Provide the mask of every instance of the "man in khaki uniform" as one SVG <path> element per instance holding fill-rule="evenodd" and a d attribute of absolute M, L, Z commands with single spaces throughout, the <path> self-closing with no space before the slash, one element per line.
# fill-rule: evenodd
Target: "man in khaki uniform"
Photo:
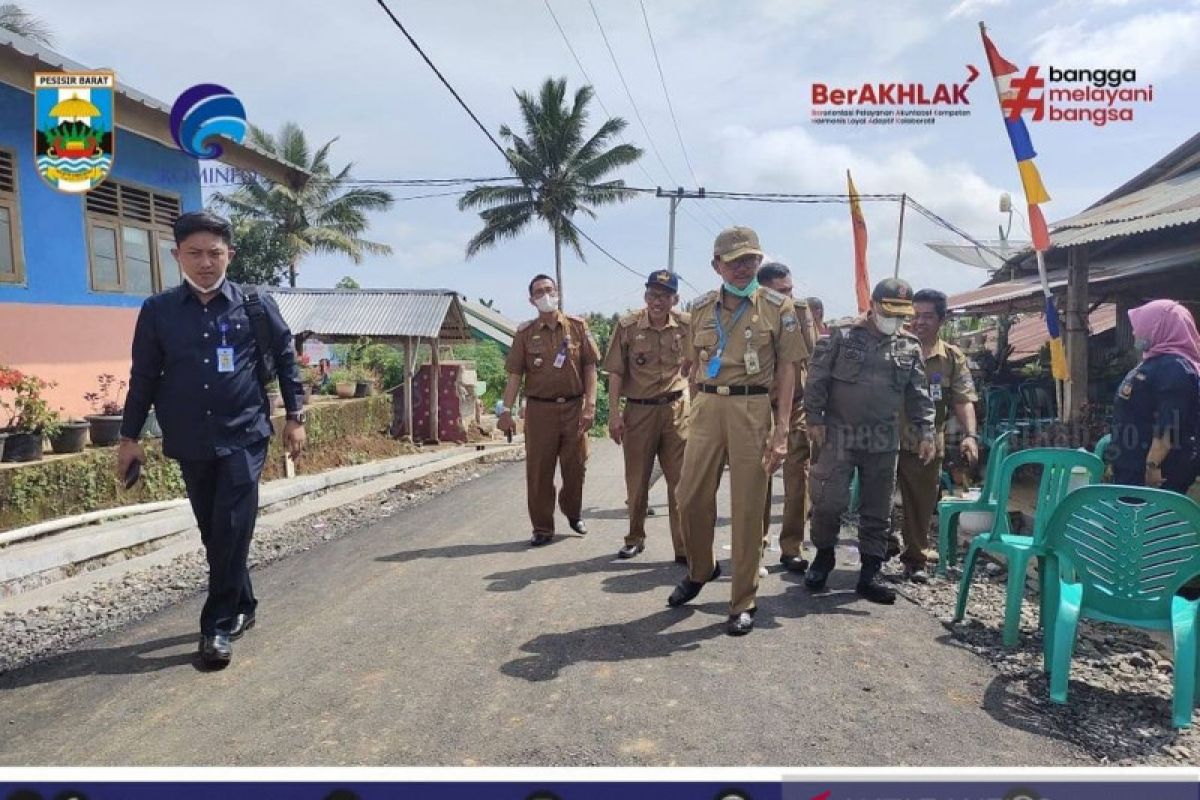
<path fill-rule="evenodd" d="M 582 518 L 582 494 L 587 456 L 587 436 L 595 416 L 598 349 L 584 318 L 565 315 L 559 310 L 557 286 L 552 278 L 540 274 L 529 283 L 530 302 L 539 312 L 538 317 L 519 326 L 505 364 L 509 375 L 502 399 L 496 404 L 500 430 L 512 431 L 516 428 L 511 413 L 524 377 L 526 404 L 525 421 L 527 500 L 533 531 L 530 546 L 549 544 L 554 535 L 555 465 L 560 467 L 563 485 L 558 494 L 558 504 L 573 530 L 582 535 L 588 532 Z"/>
<path fill-rule="evenodd" d="M 842 515 L 848 507 L 851 476 L 856 467 L 860 473 L 859 544 L 861 567 L 856 593 L 874 603 L 894 604 L 895 592 L 878 579 L 886 552 L 899 446 L 898 420 L 903 405 L 918 432 L 920 460 L 927 465 L 936 454 L 933 436 L 934 409 L 927 390 L 918 340 L 899 328 L 903 319 L 912 315 L 912 288 L 900 279 L 885 279 L 874 288 L 870 310 L 845 331 L 836 329 L 818 341 L 804 391 L 810 439 L 817 456 L 809 477 L 813 509 L 812 540 L 818 552 L 804 580 L 809 589 L 822 590 L 835 564 L 835 550 Z"/>
<path fill-rule="evenodd" d="M 807 354 L 811 354 L 816 339 L 814 323 L 806 300 L 794 301 L 801 334 L 805 341 L 806 358 L 796 365 L 797 376 L 789 427 L 788 451 L 783 463 L 784 505 L 783 518 L 779 536 L 780 552 L 780 564 L 789 571 L 802 573 L 808 568 L 808 561 L 802 557 L 808 506 L 808 475 L 810 450 L 803 410 L 803 386 L 807 372 Z M 780 262 L 768 262 L 761 265 L 757 277 L 761 285 L 792 298 L 794 285 L 790 269 Z M 764 546 L 768 539 L 771 513 L 773 480 L 769 478 L 764 520 Z M 772 395 L 772 404 L 776 405 L 776 399 Z"/>
<path fill-rule="evenodd" d="M 676 562 L 686 563 L 686 551 L 680 526 L 676 495 L 687 437 L 688 406 L 685 350 L 691 334 L 689 313 L 674 310 L 678 300 L 678 276 L 663 269 L 650 275 L 646 283 L 646 307 L 620 318 L 602 365 L 609 374 L 610 417 L 609 430 L 612 440 L 623 447 L 629 521 L 629 531 L 617 556 L 623 559 L 633 558 L 645 550 L 645 525 L 650 478 L 656 456 L 667 484 L 670 530 Z M 618 407 L 621 396 L 627 399 L 623 412 Z"/>
<path fill-rule="evenodd" d="M 758 286 L 757 271 L 763 257 L 756 232 L 743 226 L 724 230 L 715 240 L 712 268 L 723 278 L 722 287 L 701 297 L 692 307 L 692 335 L 685 358 L 694 365 L 691 376 L 694 392 L 683 469 L 677 493 L 690 573 L 674 590 L 667 603 L 676 607 L 696 598 L 705 583 L 721 575 L 713 551 L 717 491 L 724 463 L 729 463 L 731 478 L 732 522 L 732 592 L 727 634 L 744 635 L 753 628 L 763 535 L 763 516 L 768 476 L 776 470 L 787 452 L 789 421 L 795 382 L 795 364 L 808 356 L 793 302 L 781 293 Z M 769 394 L 774 386 L 779 404 L 773 418 Z"/>
<path fill-rule="evenodd" d="M 910 328 L 920 342 L 930 395 L 935 407 L 935 458 L 926 465 L 918 457 L 919 435 L 908 420 L 907 405 L 902 419 L 906 421 L 902 434 L 897 476 L 903 507 L 903 537 L 905 550 L 900 554 L 906 578 L 918 583 L 928 582 L 927 563 L 937 559 L 937 551 L 929 549 L 929 526 L 937 500 L 945 449 L 945 427 L 952 407 L 964 433 L 959 450 L 969 464 L 978 462 L 978 450 L 974 404 L 977 398 L 965 354 L 958 347 L 939 338 L 939 333 L 947 312 L 947 299 L 943 292 L 923 288 L 913 296 L 914 316 Z"/>

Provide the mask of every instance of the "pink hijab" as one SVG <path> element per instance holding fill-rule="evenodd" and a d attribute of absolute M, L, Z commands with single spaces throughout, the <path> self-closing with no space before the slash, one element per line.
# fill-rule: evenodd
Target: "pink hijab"
<path fill-rule="evenodd" d="M 1146 339 L 1150 344 L 1142 358 L 1168 354 L 1177 355 L 1191 362 L 1196 369 L 1200 372 L 1200 337 L 1191 314 L 1183 305 L 1171 300 L 1162 299 L 1152 301 L 1128 312 L 1135 338 Z"/>

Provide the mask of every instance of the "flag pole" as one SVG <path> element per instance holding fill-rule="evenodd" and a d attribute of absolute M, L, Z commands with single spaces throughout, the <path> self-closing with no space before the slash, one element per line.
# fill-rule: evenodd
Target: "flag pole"
<path fill-rule="evenodd" d="M 906 193 L 902 193 L 901 201 L 896 256 L 894 272 L 894 277 L 898 279 L 900 264 L 901 250 L 903 239 L 904 220 L 907 197 Z"/>

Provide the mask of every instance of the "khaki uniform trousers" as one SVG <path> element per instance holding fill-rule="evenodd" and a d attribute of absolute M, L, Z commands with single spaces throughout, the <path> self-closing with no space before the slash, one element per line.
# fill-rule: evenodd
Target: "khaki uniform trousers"
<path fill-rule="evenodd" d="M 650 480 L 655 459 L 660 463 L 667 486 L 670 530 L 674 552 L 677 557 L 686 555 L 677 501 L 677 489 L 683 465 L 687 434 L 688 399 L 684 396 L 669 404 L 655 405 L 627 403 L 623 415 L 626 430 L 622 441 L 628 502 L 629 530 L 625 540 L 625 545 L 644 545 L 646 537 L 645 527 Z"/>
<path fill-rule="evenodd" d="M 887 543 L 891 525 L 891 515 L 896 478 L 898 452 L 871 452 L 843 447 L 829 441 L 819 451 L 810 473 L 810 487 L 812 506 L 811 540 L 817 549 L 836 547 L 843 514 L 847 511 L 850 499 L 850 486 L 854 470 L 858 469 L 860 481 L 859 524 L 858 536 L 860 556 L 886 557 Z"/>
<path fill-rule="evenodd" d="M 568 519 L 580 519 L 582 512 L 582 495 L 588 452 L 587 434 L 579 432 L 583 399 L 579 398 L 562 403 L 527 400 L 525 415 L 527 503 L 534 534 L 554 534 L 554 510 L 556 489 L 554 479 L 556 465 L 561 469 L 562 487 L 558 494 L 559 508 Z"/>
<path fill-rule="evenodd" d="M 781 557 L 801 555 L 808 515 L 808 484 L 810 448 L 803 412 L 793 415 L 789 438 L 788 452 L 782 466 L 784 490 L 784 510 L 779 538 Z M 764 548 L 768 542 L 772 503 L 773 480 L 769 478 L 764 518 Z"/>
<path fill-rule="evenodd" d="M 689 578 L 697 582 L 709 581 L 715 565 L 713 548 L 716 517 L 716 494 L 725 462 L 730 466 L 732 517 L 732 585 L 730 615 L 755 608 L 763 541 L 763 510 L 766 499 L 767 479 L 761 459 L 773 423 L 768 395 L 725 396 L 702 393 L 694 398 L 689 420 L 688 439 L 677 497 L 689 564 Z"/>
<path fill-rule="evenodd" d="M 938 499 L 942 459 L 936 456 L 928 465 L 922 464 L 916 453 L 902 451 L 899 456 L 897 479 L 903 505 L 903 521 L 902 532 L 904 549 L 899 557 L 901 562 L 914 568 L 924 568 L 927 562 L 925 551 L 929 548 L 929 532 L 931 519 Z"/>

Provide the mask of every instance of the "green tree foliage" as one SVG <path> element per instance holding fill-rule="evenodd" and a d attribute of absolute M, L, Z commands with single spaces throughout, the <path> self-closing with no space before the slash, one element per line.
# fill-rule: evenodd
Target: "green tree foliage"
<path fill-rule="evenodd" d="M 334 288 L 341 289 L 360 289 L 361 287 L 359 283 L 351 276 L 345 276 L 336 283 Z"/>
<path fill-rule="evenodd" d="M 11 3 L 0 4 L 0 29 L 4 29 L 42 45 L 53 48 L 54 38 L 52 30 L 48 25 L 22 8 L 19 4 Z"/>
<path fill-rule="evenodd" d="M 283 239 L 270 224 L 251 220 L 244 217 L 234 217 L 231 221 L 234 228 L 234 247 L 236 252 L 228 270 L 230 280 L 245 284 L 279 286 L 288 275 L 291 253 Z"/>

